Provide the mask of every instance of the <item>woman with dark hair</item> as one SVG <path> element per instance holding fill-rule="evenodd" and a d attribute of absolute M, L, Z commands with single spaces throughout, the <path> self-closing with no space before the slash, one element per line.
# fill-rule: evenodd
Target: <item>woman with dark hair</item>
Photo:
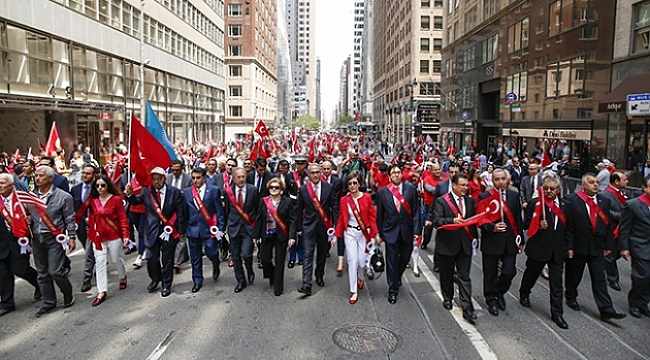
<path fill-rule="evenodd" d="M 364 185 L 363 175 L 358 171 L 352 171 L 346 178 L 344 184 L 349 193 L 340 199 L 339 215 L 335 233 L 336 238 L 344 238 L 347 255 L 350 290 L 352 294 L 349 300 L 349 304 L 355 304 L 358 299 L 358 289 L 362 289 L 364 285 L 364 268 L 367 262 L 367 255 L 369 244 L 373 238 L 378 238 L 379 234 L 376 222 L 376 210 L 369 194 L 361 192 L 360 188 Z"/>
<path fill-rule="evenodd" d="M 469 184 L 468 194 L 477 202 L 479 196 L 483 193 L 484 189 L 479 172 L 478 168 L 470 168 L 468 176 L 469 180 L 468 184 Z"/>
<path fill-rule="evenodd" d="M 108 287 L 106 258 L 109 251 L 111 256 L 111 261 L 117 268 L 120 281 L 118 289 L 122 290 L 127 287 L 127 277 L 124 262 L 122 258 L 123 246 L 129 244 L 129 227 L 120 192 L 114 185 L 107 176 L 102 174 L 96 177 L 88 199 L 80 209 L 79 214 L 84 213 L 85 207 L 89 207 L 88 218 L 88 237 L 92 240 L 94 247 L 96 275 L 98 295 L 91 305 L 96 307 L 106 300 Z"/>
<path fill-rule="evenodd" d="M 278 178 L 271 178 L 266 185 L 270 195 L 263 198 L 260 202 L 260 213 L 263 221 L 258 221 L 258 238 L 261 242 L 260 251 L 261 262 L 263 271 L 263 277 L 269 279 L 269 284 L 274 287 L 274 295 L 279 296 L 283 293 L 284 273 L 284 266 L 287 250 L 295 244 L 295 210 L 292 199 L 283 195 L 285 186 L 283 181 Z"/>

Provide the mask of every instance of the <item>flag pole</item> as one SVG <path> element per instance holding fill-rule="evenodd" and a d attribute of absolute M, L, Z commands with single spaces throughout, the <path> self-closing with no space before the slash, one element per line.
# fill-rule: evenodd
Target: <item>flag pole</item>
<path fill-rule="evenodd" d="M 547 221 L 546 220 L 545 205 L 545 202 L 543 196 L 545 196 L 545 195 L 542 190 L 542 198 L 540 199 L 542 206 L 542 212 L 543 220 Z M 543 190 L 543 187 L 542 188 Z"/>
<path fill-rule="evenodd" d="M 127 183 L 130 183 L 131 179 L 131 155 L 132 157 L 131 150 L 132 130 L 132 124 L 134 116 L 132 112 L 130 119 L 129 126 L 129 132 L 128 149 L 128 153 L 129 155 L 127 160 L 128 162 L 127 179 Z"/>

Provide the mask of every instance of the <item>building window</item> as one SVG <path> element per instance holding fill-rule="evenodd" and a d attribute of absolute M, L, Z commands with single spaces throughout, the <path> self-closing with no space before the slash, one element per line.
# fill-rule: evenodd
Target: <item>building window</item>
<path fill-rule="evenodd" d="M 442 48 L 443 40 L 440 38 L 435 38 L 433 41 L 433 50 L 436 51 L 440 51 Z"/>
<path fill-rule="evenodd" d="M 522 20 L 515 23 L 508 28 L 508 53 L 516 52 L 521 49 L 525 49 L 527 51 L 529 39 L 529 18 L 527 17 Z"/>
<path fill-rule="evenodd" d="M 499 11 L 499 6 L 500 0 L 484 0 L 484 20 L 488 19 Z"/>
<path fill-rule="evenodd" d="M 430 21 L 430 16 L 421 16 L 421 29 L 424 30 L 430 30 L 431 26 Z"/>
<path fill-rule="evenodd" d="M 242 86 L 229 86 L 229 96 L 232 97 L 241 97 L 242 95 Z"/>
<path fill-rule="evenodd" d="M 241 16 L 242 16 L 242 4 L 229 4 L 228 7 L 228 16 L 232 17 Z"/>
<path fill-rule="evenodd" d="M 438 8 L 442 8 L 443 6 L 443 0 L 434 0 L 434 7 Z"/>
<path fill-rule="evenodd" d="M 650 1 L 646 1 L 636 5 L 634 11 L 633 32 L 634 32 L 632 53 L 635 54 L 646 52 L 649 50 L 650 38 Z"/>
<path fill-rule="evenodd" d="M 496 34 L 484 40 L 482 44 L 482 64 L 492 61 L 497 57 L 498 45 L 498 34 Z"/>
<path fill-rule="evenodd" d="M 513 93 L 517 95 L 519 101 L 526 101 L 527 97 L 527 71 L 507 76 L 506 87 L 506 93 Z"/>
<path fill-rule="evenodd" d="M 429 60 L 420 60 L 420 73 L 423 74 L 428 74 L 429 72 Z"/>
<path fill-rule="evenodd" d="M 421 38 L 420 41 L 420 51 L 423 52 L 429 52 L 430 50 L 430 39 L 428 38 Z"/>
<path fill-rule="evenodd" d="M 430 7 L 431 3 L 431 1 L 429 0 L 421 0 L 421 7 L 425 7 L 426 8 Z"/>
<path fill-rule="evenodd" d="M 229 45 L 228 48 L 228 52 L 229 56 L 242 56 L 243 54 L 242 49 L 242 45 Z"/>
<path fill-rule="evenodd" d="M 433 60 L 433 73 L 441 73 L 441 69 L 442 63 L 441 65 L 441 60 Z"/>
<path fill-rule="evenodd" d="M 229 76 L 234 77 L 240 77 L 243 75 L 242 72 L 242 66 L 240 65 L 230 65 L 229 68 Z"/>
<path fill-rule="evenodd" d="M 242 111 L 242 106 L 229 106 L 229 116 L 232 117 L 241 117 L 243 116 Z"/>
<path fill-rule="evenodd" d="M 434 29 L 443 29 L 443 17 L 441 16 L 435 16 L 434 19 Z"/>
<path fill-rule="evenodd" d="M 243 25 L 228 25 L 228 35 L 232 37 L 239 37 L 243 35 L 242 26 Z"/>

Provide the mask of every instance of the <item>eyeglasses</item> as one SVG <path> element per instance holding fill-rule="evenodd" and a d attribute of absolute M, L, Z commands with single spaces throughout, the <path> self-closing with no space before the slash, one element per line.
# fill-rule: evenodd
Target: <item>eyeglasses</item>
<path fill-rule="evenodd" d="M 96 186 L 96 188 L 103 188 L 107 187 L 107 184 L 97 183 Z"/>
<path fill-rule="evenodd" d="M 308 173 L 313 174 L 319 174 L 322 172 L 320 171 L 311 171 Z"/>
<path fill-rule="evenodd" d="M 359 184 L 358 181 L 350 181 L 349 180 L 348 185 L 357 185 Z"/>
<path fill-rule="evenodd" d="M 273 185 L 275 186 L 269 186 L 269 190 L 279 190 L 282 188 L 279 186 Z"/>
<path fill-rule="evenodd" d="M 543 189 L 545 191 L 555 191 L 556 189 L 556 187 L 552 187 L 544 186 Z"/>

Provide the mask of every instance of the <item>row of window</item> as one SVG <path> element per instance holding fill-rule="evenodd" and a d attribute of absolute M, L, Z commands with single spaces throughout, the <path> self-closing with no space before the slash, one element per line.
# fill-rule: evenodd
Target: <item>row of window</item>
<path fill-rule="evenodd" d="M 427 60 L 420 60 L 420 74 L 439 73 L 441 73 L 442 61 L 440 60 L 435 60 L 431 61 Z M 430 64 L 432 64 L 432 68 L 430 72 Z"/>
<path fill-rule="evenodd" d="M 431 28 L 431 17 L 427 15 L 425 16 L 421 16 L 421 24 L 420 29 L 423 30 L 430 30 Z M 433 30 L 434 29 L 443 29 L 443 17 L 441 16 L 434 16 Z"/>
<path fill-rule="evenodd" d="M 221 47 L 223 47 L 223 39 L 224 32 L 218 26 L 187 0 L 155 0 L 171 11 L 196 30 Z M 223 1 L 220 1 L 223 9 Z M 221 10 L 221 15 L 223 11 Z"/>

